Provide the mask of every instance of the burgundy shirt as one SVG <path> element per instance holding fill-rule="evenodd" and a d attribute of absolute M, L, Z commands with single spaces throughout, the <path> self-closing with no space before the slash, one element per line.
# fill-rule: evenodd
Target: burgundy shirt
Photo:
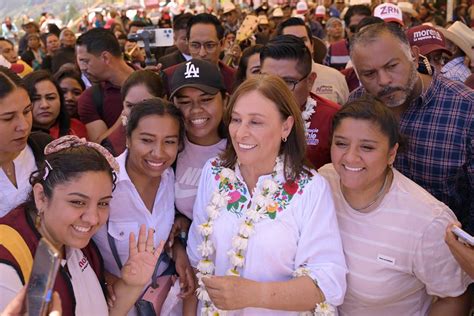
<path fill-rule="evenodd" d="M 103 101 L 103 109 L 104 117 L 101 117 L 97 110 L 97 106 L 93 103 L 92 87 L 85 90 L 78 99 L 78 111 L 81 122 L 87 124 L 99 120 L 103 120 L 109 129 L 118 119 L 123 109 L 123 106 L 121 94 L 121 88 L 108 82 L 101 82 Z"/>
<path fill-rule="evenodd" d="M 311 117 L 311 123 L 308 130 L 307 141 L 307 157 L 316 169 L 317 169 L 326 164 L 331 162 L 330 151 L 330 131 L 332 124 L 332 120 L 336 112 L 340 109 L 340 105 L 329 100 L 311 93 L 310 95 L 317 103 L 315 111 Z"/>

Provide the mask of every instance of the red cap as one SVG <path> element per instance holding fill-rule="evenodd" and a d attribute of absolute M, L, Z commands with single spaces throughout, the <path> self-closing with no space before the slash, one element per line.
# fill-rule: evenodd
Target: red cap
<path fill-rule="evenodd" d="M 442 33 L 430 26 L 426 25 L 418 25 L 420 26 L 413 27 L 407 30 L 407 36 L 411 46 L 415 46 L 419 47 L 421 55 L 426 55 L 434 51 L 442 51 L 450 55 L 452 54 L 446 47 L 445 39 Z"/>

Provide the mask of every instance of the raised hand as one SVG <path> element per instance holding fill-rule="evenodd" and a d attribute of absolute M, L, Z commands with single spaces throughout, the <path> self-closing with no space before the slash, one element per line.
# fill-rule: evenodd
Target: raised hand
<path fill-rule="evenodd" d="M 163 249 L 164 243 L 162 240 L 156 249 L 154 246 L 154 231 L 151 227 L 146 233 L 146 225 L 141 225 L 139 231 L 138 242 L 137 242 L 134 234 L 130 233 L 129 244 L 129 258 L 122 268 L 121 275 L 123 282 L 128 286 L 140 286 L 142 287 L 149 282 L 152 276 L 159 257 Z"/>

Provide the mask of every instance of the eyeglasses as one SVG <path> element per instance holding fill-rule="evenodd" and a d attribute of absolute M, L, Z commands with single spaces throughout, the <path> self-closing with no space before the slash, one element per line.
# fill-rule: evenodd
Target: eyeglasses
<path fill-rule="evenodd" d="M 208 42 L 203 43 L 197 42 L 191 42 L 189 45 L 189 47 L 190 51 L 197 52 L 198 52 L 202 49 L 200 48 L 203 47 L 207 53 L 214 53 L 212 52 L 216 51 L 217 47 L 219 44 L 218 42 L 210 41 Z"/>
<path fill-rule="evenodd" d="M 311 71 L 302 78 L 298 80 L 295 80 L 282 78 L 286 84 L 288 88 L 292 91 L 294 91 L 295 88 L 297 84 L 298 84 L 302 81 L 306 79 L 311 73 Z"/>

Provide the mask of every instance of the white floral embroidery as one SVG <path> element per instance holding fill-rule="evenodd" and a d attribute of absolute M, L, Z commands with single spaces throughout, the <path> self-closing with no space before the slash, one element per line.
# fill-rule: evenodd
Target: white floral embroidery
<path fill-rule="evenodd" d="M 302 117 L 305 125 L 305 134 L 307 137 L 308 133 L 308 130 L 311 124 L 311 117 L 315 112 L 315 111 L 317 104 L 316 100 L 314 100 L 310 95 L 307 99 L 306 106 L 305 104 L 305 109 L 302 113 Z"/>

